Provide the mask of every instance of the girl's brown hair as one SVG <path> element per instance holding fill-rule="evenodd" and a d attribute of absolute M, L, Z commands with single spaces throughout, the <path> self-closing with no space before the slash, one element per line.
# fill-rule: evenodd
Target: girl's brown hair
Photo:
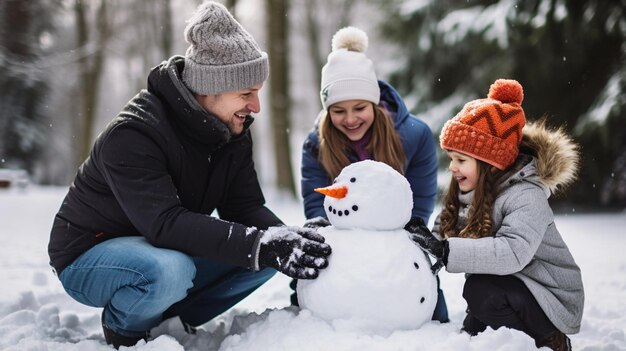
<path fill-rule="evenodd" d="M 404 175 L 404 170 L 405 156 L 399 136 L 393 125 L 393 122 L 384 109 L 372 103 L 374 110 L 374 119 L 371 128 L 371 137 L 369 142 L 366 146 L 367 151 L 372 155 L 374 160 L 385 163 L 393 168 L 400 173 Z M 320 119 L 319 133 L 320 145 L 318 158 L 328 175 L 330 179 L 336 178 L 343 168 L 347 166 L 351 163 L 348 156 L 351 151 L 351 141 L 339 130 L 332 123 L 328 110 L 327 109 Z"/>
<path fill-rule="evenodd" d="M 456 178 L 452 177 L 447 194 L 444 199 L 442 212 L 440 216 L 440 234 L 445 238 L 455 237 L 474 238 L 479 238 L 491 236 L 492 220 L 491 216 L 494 203 L 498 193 L 498 186 L 502 177 L 506 172 L 502 171 L 491 165 L 477 159 L 478 165 L 478 169 L 479 175 L 472 203 L 469 210 L 467 223 L 461 230 L 457 229 L 457 224 L 460 205 L 459 198 L 459 187 Z"/>

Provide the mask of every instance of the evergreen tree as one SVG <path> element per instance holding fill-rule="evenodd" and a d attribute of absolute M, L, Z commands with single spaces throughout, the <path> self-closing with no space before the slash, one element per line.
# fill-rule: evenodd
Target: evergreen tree
<path fill-rule="evenodd" d="M 436 1 L 400 1 L 392 8 L 391 19 L 384 24 L 383 31 L 401 46 L 400 57 L 406 58 L 406 63 L 391 77 L 391 81 L 416 103 L 412 108 L 426 118 L 435 132 L 469 100 L 486 96 L 490 83 L 499 78 L 512 78 L 520 81 L 525 90 L 524 108 L 529 121 L 547 116 L 549 125 L 566 127 L 582 146 L 583 162 L 579 181 L 567 199 L 583 205 L 626 205 L 626 198 L 601 196 L 607 187 L 616 186 L 615 175 L 620 164 L 617 160 L 626 156 L 626 64 L 625 44 L 626 32 L 626 12 L 623 1 L 581 0 L 568 0 Z"/>
<path fill-rule="evenodd" d="M 0 2 L 0 168 L 22 168 L 32 172 L 39 153 L 46 141 L 45 137 L 42 112 L 47 89 L 45 65 L 42 58 L 45 53 L 45 40 L 51 29 L 51 24 L 48 20 L 52 5 L 48 2 L 34 0 L 30 1 L 9 0 Z"/>

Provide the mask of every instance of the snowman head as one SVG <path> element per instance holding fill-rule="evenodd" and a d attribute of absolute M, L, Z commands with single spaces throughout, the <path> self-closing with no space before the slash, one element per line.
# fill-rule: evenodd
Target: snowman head
<path fill-rule="evenodd" d="M 368 160 L 352 163 L 343 169 L 331 186 L 314 190 L 326 195 L 324 203 L 325 211 L 331 224 L 338 229 L 361 229 L 390 230 L 401 229 L 410 220 L 413 204 L 411 187 L 406 178 L 385 163 Z"/>

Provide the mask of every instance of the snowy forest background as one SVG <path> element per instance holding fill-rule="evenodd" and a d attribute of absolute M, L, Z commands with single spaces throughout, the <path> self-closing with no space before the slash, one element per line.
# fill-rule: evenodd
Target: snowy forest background
<path fill-rule="evenodd" d="M 564 126 L 582 146 L 583 162 L 580 179 L 566 198 L 553 200 L 555 207 L 564 211 L 604 211 L 626 208 L 626 0 L 579 0 L 459 0 L 229 0 L 224 2 L 270 56 L 270 77 L 263 91 L 262 110 L 253 126 L 257 168 L 264 186 L 298 198 L 300 147 L 319 110 L 319 73 L 329 51 L 332 34 L 340 28 L 351 24 L 367 31 L 371 40 L 367 55 L 374 60 L 379 78 L 388 80 L 402 93 L 411 111 L 429 123 L 436 139 L 442 125 L 469 100 L 486 96 L 490 84 L 497 78 L 514 78 L 521 82 L 525 90 L 524 110 L 531 121 L 546 115 L 550 126 Z M 0 169 L 25 169 L 34 183 L 46 185 L 69 185 L 97 134 L 140 89 L 145 88 L 148 70 L 173 54 L 184 54 L 187 45 L 182 34 L 185 23 L 201 0 L 0 0 Z"/>

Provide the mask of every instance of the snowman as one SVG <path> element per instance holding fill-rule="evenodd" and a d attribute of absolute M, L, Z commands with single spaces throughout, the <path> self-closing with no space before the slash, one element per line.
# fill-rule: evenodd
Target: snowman
<path fill-rule="evenodd" d="M 332 225 L 318 230 L 334 250 L 329 259 L 329 266 L 314 280 L 300 280 L 296 286 L 300 306 L 327 321 L 348 321 L 359 329 L 376 333 L 405 329 L 415 329 L 431 319 L 437 300 L 436 279 L 431 269 L 431 262 L 419 248 L 410 239 L 403 227 L 410 220 L 413 202 L 409 183 L 402 175 L 389 166 L 381 162 L 366 160 L 345 167 L 331 186 L 315 190 L 326 195 L 324 203 L 326 215 Z"/>

